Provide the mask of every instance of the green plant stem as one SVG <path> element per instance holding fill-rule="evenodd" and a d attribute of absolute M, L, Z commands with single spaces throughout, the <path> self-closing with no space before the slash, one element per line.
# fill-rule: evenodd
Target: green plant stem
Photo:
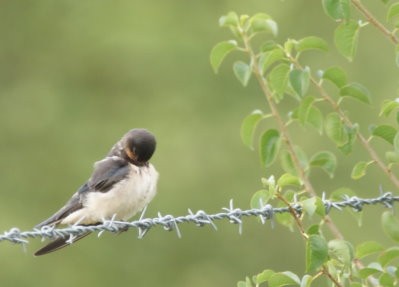
<path fill-rule="evenodd" d="M 351 0 L 351 1 L 353 5 L 360 13 L 364 15 L 364 16 L 368 21 L 385 35 L 391 42 L 395 44 L 395 45 L 399 43 L 399 41 L 394 32 L 385 27 L 382 23 L 378 21 L 368 9 L 362 4 L 360 0 Z"/>
<path fill-rule="evenodd" d="M 314 189 L 309 179 L 306 175 L 305 171 L 302 167 L 294 149 L 294 146 L 290 138 L 285 124 L 274 102 L 271 91 L 270 91 L 266 82 L 262 75 L 262 73 L 255 63 L 257 62 L 256 56 L 250 45 L 249 39 L 243 31 L 241 34 L 246 50 L 250 57 L 252 65 L 252 69 L 255 76 L 257 80 L 269 106 L 272 114 L 276 121 L 279 129 L 281 133 L 282 139 L 285 144 L 292 159 L 295 167 L 304 185 L 306 191 L 313 196 L 318 196 Z M 330 217 L 327 215 L 325 218 L 326 225 L 328 226 L 330 230 L 333 234 L 335 238 L 339 239 L 343 239 L 344 237 Z"/>

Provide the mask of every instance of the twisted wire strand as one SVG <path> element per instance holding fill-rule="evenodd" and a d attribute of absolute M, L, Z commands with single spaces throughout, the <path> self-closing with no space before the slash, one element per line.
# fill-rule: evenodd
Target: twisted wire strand
<path fill-rule="evenodd" d="M 195 212 L 188 209 L 188 214 L 176 217 L 172 215 L 163 215 L 158 212 L 158 217 L 150 218 L 144 218 L 145 209 L 142 213 L 139 219 L 129 222 L 117 221 L 112 219 L 104 221 L 102 224 L 90 226 L 74 225 L 63 228 L 57 228 L 50 226 L 44 226 L 40 229 L 34 228 L 33 230 L 23 231 L 15 227 L 0 234 L 0 242 L 7 241 L 18 244 L 26 244 L 30 238 L 47 238 L 52 239 L 60 237 L 66 238 L 69 237 L 68 241 L 72 243 L 77 236 L 86 232 L 98 232 L 99 237 L 104 231 L 113 232 L 119 232 L 134 228 L 138 229 L 138 238 L 142 238 L 152 227 L 160 226 L 169 231 L 174 230 L 180 239 L 181 235 L 178 225 L 185 223 L 193 223 L 200 227 L 208 225 L 217 230 L 215 221 L 226 220 L 239 226 L 239 233 L 242 233 L 242 217 L 259 217 L 263 225 L 269 219 L 273 225 L 273 218 L 275 214 L 282 213 L 290 213 L 290 207 L 274 207 L 270 204 L 262 205 L 260 202 L 260 208 L 245 209 L 235 208 L 231 199 L 229 206 L 222 208 L 221 212 L 209 214 L 202 210 Z M 336 201 L 326 200 L 324 193 L 322 199 L 327 215 L 333 208 L 340 211 L 349 206 L 356 211 L 361 211 L 364 206 L 381 204 L 388 208 L 393 208 L 394 203 L 399 201 L 399 196 L 393 196 L 390 192 L 386 192 L 375 198 L 364 198 L 344 196 L 342 201 Z M 302 213 L 302 207 L 299 202 L 294 202 L 290 205 L 298 214 Z"/>

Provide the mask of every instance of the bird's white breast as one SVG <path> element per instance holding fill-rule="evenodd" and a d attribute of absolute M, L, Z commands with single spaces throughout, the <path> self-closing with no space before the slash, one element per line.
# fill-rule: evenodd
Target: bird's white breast
<path fill-rule="evenodd" d="M 152 200 L 156 193 L 156 186 L 159 174 L 150 163 L 148 166 L 138 167 L 129 163 L 130 173 L 126 178 L 117 183 L 107 192 L 89 192 L 83 204 L 83 208 L 71 214 L 63 220 L 62 224 L 73 224 L 77 222 L 81 224 L 90 224 L 113 218 L 117 220 L 127 220 L 145 207 Z"/>

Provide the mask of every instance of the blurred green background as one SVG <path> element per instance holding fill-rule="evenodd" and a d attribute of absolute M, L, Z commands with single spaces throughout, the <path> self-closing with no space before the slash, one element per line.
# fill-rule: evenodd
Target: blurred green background
<path fill-rule="evenodd" d="M 28 1 L 6 0 L 0 2 L 0 233 L 15 226 L 26 231 L 58 209 L 91 173 L 93 162 L 103 157 L 114 143 L 128 130 L 135 127 L 145 127 L 157 134 L 158 146 L 153 162 L 160 173 L 159 193 L 148 208 L 147 216 L 156 216 L 157 212 L 176 215 L 186 214 L 187 208 L 217 212 L 233 198 L 236 206 L 247 208 L 252 194 L 261 187 L 260 177 L 281 172 L 280 168 L 265 170 L 260 166 L 257 154 L 247 149 L 239 139 L 239 126 L 245 115 L 257 108 L 266 109 L 261 93 L 253 79 L 247 88 L 241 87 L 231 71 L 231 63 L 238 55 L 233 56 L 224 63 L 218 75 L 214 75 L 209 65 L 209 52 L 216 42 L 231 38 L 229 31 L 218 27 L 218 17 L 234 9 L 240 14 L 268 13 L 279 23 L 280 33 L 278 40 L 315 35 L 323 37 L 330 43 L 331 52 L 327 54 L 317 53 L 306 58 L 313 71 L 335 65 L 341 65 L 348 71 L 350 79 L 366 84 L 374 96 L 373 106 L 350 102 L 346 105 L 353 119 L 363 125 L 362 129 L 367 133 L 367 125 L 381 121 L 376 117 L 382 99 L 396 97 L 398 71 L 394 63 L 394 47 L 370 26 L 361 33 L 358 54 L 353 63 L 349 63 L 336 52 L 331 39 L 336 24 L 324 14 L 320 3 L 303 0 L 287 1 L 213 1 L 54 1 L 42 0 Z M 31 254 L 44 243 L 33 239 L 25 248 L 5 242 L 0 244 L 0 286 L 107 286 L 114 285 L 157 286 L 234 286 L 237 281 L 266 268 L 304 273 L 303 242 L 298 233 L 292 233 L 280 226 L 260 225 L 255 218 L 245 220 L 242 236 L 238 234 L 237 226 L 219 222 L 217 233 L 209 227 L 199 228 L 188 224 L 180 226 L 183 237 L 179 240 L 175 233 L 156 228 L 150 231 L 143 240 L 138 240 L 134 231 L 119 235 L 105 234 L 99 239 L 94 235 L 71 247 L 44 257 L 34 258 Z M 357 182 L 350 181 L 350 170 L 356 160 L 367 159 L 362 151 L 356 150 L 347 158 L 340 155 L 331 143 L 312 131 L 304 138 L 302 129 L 295 130 L 298 141 L 309 154 L 322 148 L 334 149 L 340 163 L 336 178 L 332 180 L 320 171 L 311 174 L 318 191 L 329 193 L 340 186 L 349 186 L 362 196 L 376 196 L 380 183 L 385 190 L 393 188 L 379 170 L 373 167 L 365 178 Z M 367 208 L 362 228 L 345 213 L 333 213 L 346 237 L 355 243 L 369 238 L 391 244 L 381 233 L 379 218 L 381 207 Z M 383 17 L 384 5 L 376 1 L 367 1 L 378 16 Z M 377 148 L 384 152 L 387 146 L 377 143 Z"/>

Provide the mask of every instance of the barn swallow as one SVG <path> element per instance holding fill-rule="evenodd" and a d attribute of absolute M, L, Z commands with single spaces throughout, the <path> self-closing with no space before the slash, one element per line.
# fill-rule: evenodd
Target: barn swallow
<path fill-rule="evenodd" d="M 97 225 L 106 220 L 127 220 L 148 205 L 155 195 L 158 173 L 154 167 L 149 161 L 155 151 L 156 143 L 154 135 L 145 129 L 132 129 L 125 134 L 111 149 L 104 159 L 95 162 L 93 172 L 90 178 L 74 193 L 70 199 L 62 208 L 49 218 L 36 226 L 37 229 L 46 226 L 54 226 L 61 224 Z M 69 244 L 68 238 L 57 238 L 36 252 L 35 256 L 43 255 L 61 249 Z M 87 232 L 75 237 L 74 242 L 91 233 Z"/>

